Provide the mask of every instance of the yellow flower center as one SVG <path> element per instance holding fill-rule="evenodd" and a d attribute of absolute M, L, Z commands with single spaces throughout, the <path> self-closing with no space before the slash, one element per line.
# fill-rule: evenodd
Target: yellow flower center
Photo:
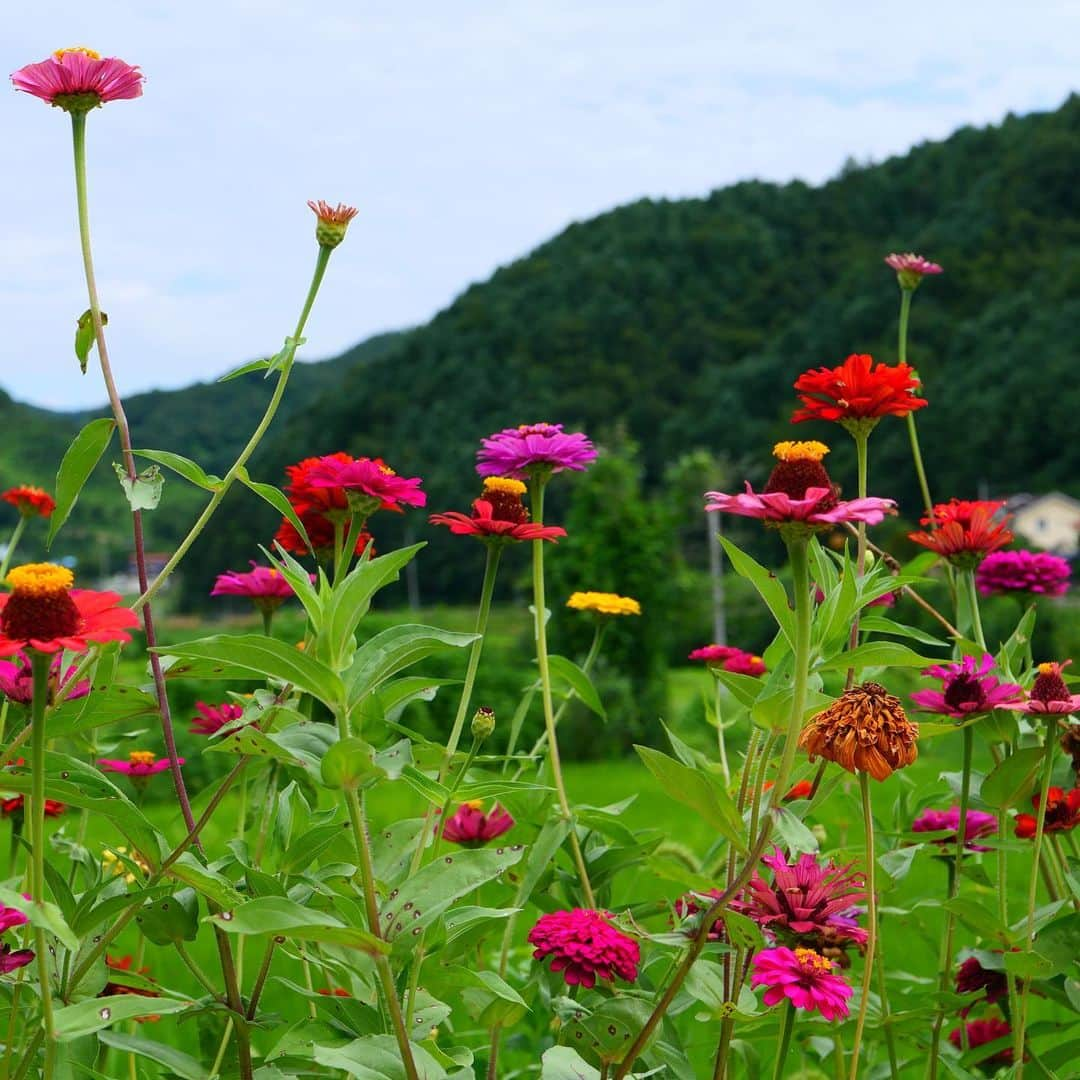
<path fill-rule="evenodd" d="M 817 441 L 782 441 L 774 444 L 773 453 L 780 461 L 787 461 L 806 460 L 820 462 L 830 450 L 825 444 Z"/>
<path fill-rule="evenodd" d="M 817 974 L 826 974 L 832 971 L 832 962 L 814 950 L 803 948 L 796 948 L 794 952 L 801 969 Z"/>
<path fill-rule="evenodd" d="M 470 800 L 464 803 L 465 806 L 475 811 L 481 811 L 483 806 L 482 800 L 477 799 L 475 800 Z"/>
<path fill-rule="evenodd" d="M 131 765 L 153 765 L 156 759 L 156 755 L 151 751 L 136 750 L 129 753 L 129 761 Z"/>
<path fill-rule="evenodd" d="M 380 472 L 384 475 L 389 476 L 393 476 L 397 475 L 394 469 L 384 464 L 380 464 L 378 467 Z"/>
<path fill-rule="evenodd" d="M 1056 664 L 1048 662 L 1037 664 L 1037 670 L 1039 674 L 1048 676 L 1056 673 Z"/>
<path fill-rule="evenodd" d="M 527 490 L 526 484 L 516 479 L 497 477 L 486 477 L 483 484 L 483 491 L 485 495 L 493 493 L 503 493 L 518 496 L 523 495 Z"/>
<path fill-rule="evenodd" d="M 6 579 L 12 590 L 24 596 L 41 597 L 55 596 L 69 591 L 73 584 L 74 577 L 71 571 L 64 567 L 48 563 L 32 563 L 14 568 L 10 571 Z"/>
<path fill-rule="evenodd" d="M 603 615 L 620 616 L 641 614 L 641 607 L 639 602 L 633 598 L 621 596 L 615 593 L 590 592 L 574 592 L 567 602 L 567 606 L 575 610 L 590 611 Z"/>
<path fill-rule="evenodd" d="M 62 59 L 64 55 L 77 53 L 83 55 L 92 60 L 101 60 L 101 54 L 87 47 L 81 46 L 70 47 L 58 49 L 53 52 L 53 56 L 58 60 Z"/>

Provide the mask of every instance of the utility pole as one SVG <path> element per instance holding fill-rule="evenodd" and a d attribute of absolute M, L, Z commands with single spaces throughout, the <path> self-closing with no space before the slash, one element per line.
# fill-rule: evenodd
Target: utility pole
<path fill-rule="evenodd" d="M 705 512 L 705 516 L 707 533 L 713 616 L 713 643 L 722 645 L 726 644 L 726 620 L 723 569 L 723 555 L 719 537 L 722 531 L 722 514 Z"/>

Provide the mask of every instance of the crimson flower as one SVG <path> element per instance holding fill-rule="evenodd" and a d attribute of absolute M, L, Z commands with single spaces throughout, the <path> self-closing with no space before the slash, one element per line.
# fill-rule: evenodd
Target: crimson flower
<path fill-rule="evenodd" d="M 12 74 L 11 79 L 16 89 L 30 94 L 67 111 L 83 112 L 110 101 L 141 97 L 144 77 L 137 66 L 133 66 L 117 58 L 103 58 L 95 51 L 82 47 L 58 49 L 46 60 L 25 66 Z"/>
<path fill-rule="evenodd" d="M 30 949 L 13 950 L 9 944 L 2 944 L 0 948 L 0 974 L 7 974 L 31 963 L 35 958 L 35 953 Z"/>
<path fill-rule="evenodd" d="M 22 794 L 0 801 L 0 814 L 7 817 L 23 815 L 25 811 L 25 799 Z M 46 817 L 56 817 L 62 815 L 66 809 L 65 804 L 51 799 L 44 799 L 44 813 Z"/>
<path fill-rule="evenodd" d="M 346 462 L 325 458 L 310 471 L 309 481 L 312 487 L 345 492 L 350 510 L 365 517 L 379 509 L 401 512 L 403 505 L 425 506 L 426 494 L 418 489 L 423 481 L 419 478 L 402 478 L 380 459 L 365 457 Z"/>
<path fill-rule="evenodd" d="M 454 814 L 447 819 L 443 827 L 442 834 L 445 840 L 471 848 L 479 847 L 512 829 L 515 822 L 511 815 L 496 804 L 488 814 L 483 813 L 481 800 L 472 800 L 461 805 Z"/>
<path fill-rule="evenodd" d="M 1038 673 L 1026 701 L 1011 703 L 1006 707 L 1019 711 L 1042 714 L 1069 714 L 1080 710 L 1080 695 L 1071 694 L 1063 679 L 1063 670 L 1072 662 L 1069 660 L 1062 663 L 1051 662 L 1038 665 Z"/>
<path fill-rule="evenodd" d="M 610 913 L 578 908 L 544 914 L 529 933 L 528 941 L 535 946 L 534 959 L 543 960 L 550 956 L 554 958 L 551 965 L 551 972 L 563 972 L 565 981 L 570 986 L 580 985 L 590 989 L 595 986 L 597 978 L 613 981 L 616 976 L 628 982 L 635 982 L 641 953 L 637 942 L 615 928 L 610 921 Z"/>
<path fill-rule="evenodd" d="M 25 518 L 37 515 L 46 518 L 50 516 L 55 509 L 55 501 L 48 493 L 39 487 L 24 485 L 20 485 L 9 489 L 0 494 L 0 499 L 11 504 L 17 508 L 21 516 Z"/>
<path fill-rule="evenodd" d="M 991 1005 L 1006 998 L 1008 994 L 1008 981 L 1005 971 L 985 968 L 976 956 L 971 956 L 960 964 L 955 977 L 955 985 L 957 994 L 971 994 L 985 991 L 984 1003 Z M 967 1015 L 972 1006 L 968 1006 L 961 1010 L 962 1017 Z"/>
<path fill-rule="evenodd" d="M 334 525 L 326 516 L 316 511 L 298 511 L 298 515 L 316 555 L 322 555 L 332 552 L 334 543 Z M 273 540 L 284 549 L 296 555 L 308 555 L 309 548 L 289 519 L 284 517 Z M 352 554 L 361 555 L 373 541 L 370 533 L 362 530 L 359 534 Z M 370 552 L 373 557 L 375 553 L 373 545 Z"/>
<path fill-rule="evenodd" d="M 26 924 L 28 920 L 27 916 L 20 910 L 16 908 L 0 905 L 0 934 L 14 927 Z"/>
<path fill-rule="evenodd" d="M 251 560 L 252 571 L 246 572 L 228 571 L 218 576 L 210 596 L 230 595 L 245 596 L 251 599 L 257 608 L 265 612 L 273 611 L 294 594 L 293 588 L 276 568 L 261 567 Z M 311 580 L 315 581 L 315 575 L 311 574 Z"/>
<path fill-rule="evenodd" d="M 991 1017 L 968 1022 L 964 1026 L 966 1030 L 966 1044 L 968 1048 L 973 1049 L 1002 1039 L 1011 1038 L 1012 1030 L 1008 1023 L 996 1017 Z M 979 1062 L 980 1068 L 995 1069 L 999 1065 L 1013 1063 L 1013 1052 L 1010 1045 L 1003 1048 Z M 959 1050 L 965 1045 L 965 1039 L 958 1027 L 949 1033 L 949 1042 Z"/>
<path fill-rule="evenodd" d="M 943 684 L 941 690 L 921 690 L 911 694 L 911 698 L 922 710 L 943 714 L 961 720 L 999 708 L 1008 708 L 1015 705 L 1023 691 L 1019 685 L 999 682 L 990 672 L 994 666 L 994 658 L 987 653 L 978 663 L 972 655 L 964 656 L 961 661 L 930 667 L 923 672 L 924 676 L 939 678 Z"/>
<path fill-rule="evenodd" d="M 120 773 L 135 778 L 144 778 L 164 772 L 170 768 L 170 761 L 166 758 L 157 760 L 155 753 L 148 751 L 136 750 L 130 752 L 127 760 L 109 759 L 99 759 L 97 763 L 104 771 Z M 177 759 L 182 766 L 186 762 L 183 758 Z"/>
<path fill-rule="evenodd" d="M 946 834 L 933 840 L 943 847 L 955 845 L 956 837 L 959 828 L 960 810 L 957 805 L 945 810 L 926 809 L 912 824 L 912 832 L 941 832 Z M 974 839 L 995 834 L 997 830 L 997 820 L 994 815 L 976 810 L 968 809 L 965 821 L 965 849 L 973 851 L 985 851 L 989 849 L 984 846 L 971 843 Z"/>
<path fill-rule="evenodd" d="M 795 412 L 791 420 L 796 423 L 815 419 L 837 422 L 849 428 L 853 425 L 872 427 L 881 417 L 889 415 L 902 417 L 927 405 L 927 401 L 917 396 L 920 385 L 914 369 L 905 363 L 892 366 L 882 363 L 875 365 L 872 356 L 865 354 L 852 354 L 836 368 L 823 367 L 800 374 L 794 385 L 803 407 Z"/>
<path fill-rule="evenodd" d="M 1043 827 L 1044 832 L 1057 832 L 1070 831 L 1080 823 L 1080 786 L 1066 793 L 1061 787 L 1049 787 Z M 1019 838 L 1034 838 L 1037 831 L 1037 816 L 1026 814 L 1017 814 L 1015 820 L 1015 835 Z M 1040 793 L 1036 792 L 1032 797 L 1032 804 L 1037 812 L 1040 802 Z"/>
<path fill-rule="evenodd" d="M 929 532 L 919 531 L 908 534 L 910 540 L 929 549 L 959 568 L 971 569 L 978 565 L 986 556 L 1011 542 L 1014 534 L 1006 527 L 1011 515 L 997 521 L 997 515 L 1006 503 L 999 501 L 978 501 L 958 500 L 954 498 L 948 504 L 935 504 L 930 515 L 921 519 L 922 525 L 934 527 Z"/>
<path fill-rule="evenodd" d="M 189 731 L 193 734 L 210 736 L 215 734 L 225 726 L 242 716 L 244 711 L 242 706 L 230 703 L 222 703 L 216 706 L 212 706 L 198 700 L 194 706 L 200 716 L 193 718 Z"/>
<path fill-rule="evenodd" d="M 1051 553 L 1016 550 L 995 552 L 987 556 L 979 566 L 976 573 L 976 584 L 980 593 L 984 595 L 996 595 L 1012 593 L 1028 593 L 1035 595 L 1058 597 L 1063 595 L 1068 591 L 1071 574 L 1069 561 Z"/>
<path fill-rule="evenodd" d="M 432 515 L 429 520 L 434 524 L 446 526 L 456 535 L 468 535 L 489 542 L 540 540 L 554 541 L 566 535 L 565 528 L 549 526 L 529 522 L 529 511 L 523 506 L 522 497 L 527 489 L 525 484 L 518 480 L 500 477 L 487 477 L 484 481 L 483 494 L 472 503 L 473 512 L 471 516 L 454 511 Z"/>
<path fill-rule="evenodd" d="M 161 997 L 160 992 L 149 986 L 116 981 L 110 979 L 98 995 L 99 998 L 123 995 L 132 995 L 150 998 Z M 107 954 L 106 963 L 108 971 L 118 973 L 122 977 L 146 977 L 144 981 L 153 982 L 148 976 L 149 968 L 143 967 L 135 970 L 132 956 L 115 957 Z M 160 1021 L 160 1015 L 156 1014 L 133 1017 L 139 1023 Z"/>
<path fill-rule="evenodd" d="M 760 676 L 765 674 L 767 669 L 761 657 L 732 646 L 711 644 L 694 650 L 688 655 L 688 659 L 706 663 L 709 667 L 751 676 Z"/>
<path fill-rule="evenodd" d="M 15 656 L 16 662 L 0 661 L 0 692 L 10 700 L 28 706 L 32 701 L 32 668 L 29 660 L 24 654 L 20 653 Z M 49 685 L 49 701 L 53 702 L 59 689 L 66 688 L 77 669 L 75 665 L 68 666 L 61 679 L 61 656 L 56 654 L 50 666 Z M 65 700 L 74 700 L 84 697 L 90 693 L 91 686 L 89 680 L 82 680 L 64 693 Z"/>
<path fill-rule="evenodd" d="M 783 797 L 782 802 L 787 802 L 809 798 L 813 791 L 813 782 L 807 779 L 803 779 L 795 783 Z M 765 782 L 763 786 L 763 792 L 771 790 L 775 786 L 775 782 L 770 780 Z"/>
<path fill-rule="evenodd" d="M 767 986 L 763 999 L 765 1004 L 771 1006 L 787 999 L 798 1009 L 806 1011 L 820 1011 L 825 1020 L 846 1019 L 849 1014 L 847 1001 L 853 994 L 852 988 L 842 977 L 832 974 L 834 963 L 812 949 L 779 947 L 756 952 L 752 961 L 753 970 L 751 986 Z"/>
<path fill-rule="evenodd" d="M 0 656 L 9 656 L 27 647 L 51 654 L 65 650 L 84 652 L 92 642 L 131 641 L 127 629 L 137 625 L 138 619 L 132 611 L 120 606 L 121 598 L 117 593 L 86 590 L 72 590 L 73 576 L 70 570 L 53 564 L 39 563 L 24 565 L 11 570 L 7 579 L 12 588 L 11 593 L 0 595 Z"/>
<path fill-rule="evenodd" d="M 346 990 L 342 988 L 318 988 L 316 992 L 321 995 L 326 996 L 330 996 L 342 998 L 349 998 L 353 996 Z"/>
<path fill-rule="evenodd" d="M 504 429 L 481 440 L 481 448 L 477 453 L 477 472 L 482 476 L 503 476 L 522 480 L 534 475 L 545 477 L 565 470 L 582 471 L 597 458 L 597 451 L 589 438 L 582 433 L 565 433 L 561 424 L 539 423 Z"/>

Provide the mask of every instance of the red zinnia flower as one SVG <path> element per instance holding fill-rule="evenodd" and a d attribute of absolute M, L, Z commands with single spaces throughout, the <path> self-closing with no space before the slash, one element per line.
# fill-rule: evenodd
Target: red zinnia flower
<path fill-rule="evenodd" d="M 804 406 L 791 417 L 793 422 L 817 419 L 838 422 L 845 425 L 866 421 L 874 422 L 886 415 L 904 416 L 927 405 L 927 401 L 916 395 L 920 385 L 913 368 L 905 363 L 892 366 L 882 363 L 875 365 L 871 356 L 866 354 L 853 354 L 837 367 L 807 371 L 799 377 L 794 385 Z"/>
<path fill-rule="evenodd" d="M 117 58 L 103 58 L 95 51 L 82 47 L 56 50 L 47 60 L 27 65 L 11 75 L 15 88 L 69 111 L 84 112 L 105 102 L 141 97 L 144 77 L 137 66 L 133 66 Z"/>
<path fill-rule="evenodd" d="M 223 703 L 214 707 L 198 700 L 194 705 L 200 716 L 193 719 L 189 731 L 193 734 L 197 734 L 209 736 L 215 734 L 223 727 L 242 716 L 244 711 L 242 706 L 230 703 Z"/>
<path fill-rule="evenodd" d="M 326 996 L 330 996 L 342 998 L 349 998 L 353 996 L 350 993 L 342 988 L 319 988 L 316 992 L 321 995 Z"/>
<path fill-rule="evenodd" d="M 41 488 L 33 486 L 21 485 L 9 489 L 1 494 L 0 498 L 16 507 L 22 517 L 30 517 L 36 515 L 48 518 L 54 512 L 56 503 L 53 498 Z"/>
<path fill-rule="evenodd" d="M 481 800 L 474 800 L 462 804 L 453 815 L 448 818 L 443 827 L 443 837 L 448 841 L 467 847 L 479 847 L 509 831 L 515 824 L 514 818 L 506 811 L 496 804 L 488 814 L 483 813 Z"/>
<path fill-rule="evenodd" d="M 528 935 L 528 941 L 535 946 L 534 959 L 541 960 L 553 955 L 552 972 L 563 972 L 567 986 L 581 985 L 590 989 L 595 986 L 597 977 L 611 981 L 617 976 L 629 982 L 636 981 L 641 954 L 637 942 L 615 928 L 609 921 L 609 913 L 580 908 L 567 911 L 559 911 L 543 915 Z"/>
<path fill-rule="evenodd" d="M 522 497 L 528 488 L 519 480 L 500 477 L 489 477 L 484 480 L 483 493 L 472 505 L 474 513 L 470 516 L 454 511 L 431 515 L 429 520 L 434 524 L 447 526 L 454 535 L 468 535 L 489 542 L 540 540 L 554 541 L 566 535 L 565 529 L 557 526 L 547 526 L 529 522 L 529 512 L 522 503 Z"/>
<path fill-rule="evenodd" d="M 751 986 L 768 986 L 763 998 L 764 1003 L 772 1007 L 787 998 L 798 1009 L 809 1011 L 819 1010 L 826 1020 L 846 1019 L 849 1014 L 846 1002 L 854 994 L 851 986 L 840 976 L 832 974 L 833 962 L 811 949 L 778 947 L 757 952 L 752 959 L 753 971 Z"/>
<path fill-rule="evenodd" d="M 966 1045 L 971 1049 L 1012 1036 L 1012 1029 L 1008 1023 L 995 1017 L 966 1022 Z M 1006 1046 L 989 1057 L 981 1060 L 980 1066 L 993 1067 L 1002 1064 L 1011 1064 L 1013 1060 L 1013 1052 L 1011 1047 Z M 965 1041 L 958 1027 L 949 1033 L 949 1042 L 958 1049 L 962 1049 Z"/>
<path fill-rule="evenodd" d="M 1080 824 L 1080 786 L 1066 793 L 1061 787 L 1049 787 L 1044 822 L 1044 832 L 1068 831 Z M 1034 838 L 1037 831 L 1037 817 L 1029 814 L 1017 814 L 1015 821 L 1015 835 L 1019 838 Z M 1032 805 L 1037 811 L 1040 803 L 1040 793 L 1035 793 L 1032 797 Z"/>
<path fill-rule="evenodd" d="M 147 986 L 109 980 L 97 997 L 105 997 L 123 995 L 132 995 L 152 998 L 161 996 L 160 992 Z M 116 957 L 106 954 L 107 970 L 124 973 L 135 978 L 146 976 L 145 982 L 154 982 L 148 977 L 149 968 L 133 969 L 133 958 L 129 955 Z M 137 1023 L 160 1021 L 160 1015 L 155 1014 L 134 1017 Z"/>
<path fill-rule="evenodd" d="M 317 556 L 332 551 L 334 543 L 334 526 L 330 519 L 317 511 L 298 511 L 298 515 Z M 307 555 L 310 550 L 290 520 L 283 519 L 274 538 L 274 542 L 278 544 L 285 550 L 298 555 Z M 352 554 L 361 555 L 372 541 L 371 533 L 362 530 L 359 534 Z M 374 558 L 375 550 L 373 545 L 370 553 Z"/>
<path fill-rule="evenodd" d="M 930 532 L 911 532 L 908 537 L 914 542 L 931 550 L 960 568 L 969 569 L 975 567 L 986 555 L 1012 542 L 1013 534 L 1006 526 L 1011 514 L 997 521 L 997 515 L 1006 503 L 999 501 L 978 501 L 958 500 L 954 498 L 948 504 L 935 504 L 930 515 L 921 519 L 922 525 L 934 527 Z"/>
<path fill-rule="evenodd" d="M 782 801 L 786 802 L 809 798 L 813 791 L 813 784 L 811 780 L 804 779 L 795 783 L 783 797 Z M 765 781 L 762 791 L 770 791 L 775 785 L 774 781 Z"/>
<path fill-rule="evenodd" d="M 1062 663 L 1051 662 L 1038 665 L 1038 673 L 1027 700 L 1007 704 L 1005 707 L 1029 713 L 1050 714 L 1069 714 L 1080 710 L 1080 695 L 1071 694 L 1063 679 L 1063 670 L 1072 662 L 1069 660 Z"/>
<path fill-rule="evenodd" d="M 12 587 L 11 593 L 0 595 L 0 656 L 6 656 L 30 648 L 53 654 L 65 649 L 74 652 L 84 652 L 92 642 L 131 641 L 127 629 L 138 625 L 138 619 L 129 609 L 119 606 L 121 598 L 117 593 L 86 590 L 72 590 L 73 576 L 70 570 L 53 564 L 39 563 L 17 567 L 9 573 L 7 580 Z"/>
<path fill-rule="evenodd" d="M 5 816 L 13 816 L 23 814 L 25 809 L 25 799 L 23 795 L 18 795 L 13 797 L 0 801 L 0 812 Z M 62 815 L 66 808 L 65 804 L 51 799 L 44 799 L 44 814 L 48 817 L 56 817 Z"/>

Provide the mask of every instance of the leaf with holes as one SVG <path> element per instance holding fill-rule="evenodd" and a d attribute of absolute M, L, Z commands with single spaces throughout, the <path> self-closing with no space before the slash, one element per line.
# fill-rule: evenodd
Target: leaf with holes
<path fill-rule="evenodd" d="M 195 940 L 198 932 L 198 903 L 195 891 L 188 887 L 175 895 L 152 901 L 142 907 L 135 918 L 136 924 L 148 940 L 154 944 L 162 946 Z"/>
<path fill-rule="evenodd" d="M 65 700 L 47 713 L 47 724 L 50 738 L 66 737 L 102 726 L 157 713 L 157 703 L 153 696 L 134 687 L 113 684 L 96 686 L 85 697 Z"/>
<path fill-rule="evenodd" d="M 275 760 L 290 766 L 298 766 L 303 764 L 294 754 L 282 747 L 272 738 L 255 727 L 245 726 L 222 738 L 213 740 L 205 749 L 205 753 L 220 752 Z"/>
<path fill-rule="evenodd" d="M 162 1015 L 180 1012 L 192 1007 L 193 1002 L 164 996 L 151 998 L 132 995 L 114 995 L 104 998 L 93 998 L 58 1009 L 54 1012 L 54 1026 L 57 1040 L 70 1041 L 93 1033 L 116 1024 L 150 1014 Z"/>
<path fill-rule="evenodd" d="M 313 1052 L 315 1062 L 326 1067 L 340 1070 L 354 1080 L 406 1080 L 406 1071 L 394 1037 L 389 1035 L 370 1035 L 339 1046 L 314 1045 Z M 411 1047 L 418 1080 L 446 1080 L 447 1072 L 423 1047 L 414 1042 Z"/>
<path fill-rule="evenodd" d="M 291 900 L 277 897 L 262 897 L 245 902 L 232 909 L 210 916 L 205 920 L 228 932 L 246 936 L 267 934 L 280 935 L 294 940 L 323 942 L 358 949 L 372 954 L 389 951 L 387 945 L 368 931 L 345 925 L 333 915 L 308 908 Z"/>

